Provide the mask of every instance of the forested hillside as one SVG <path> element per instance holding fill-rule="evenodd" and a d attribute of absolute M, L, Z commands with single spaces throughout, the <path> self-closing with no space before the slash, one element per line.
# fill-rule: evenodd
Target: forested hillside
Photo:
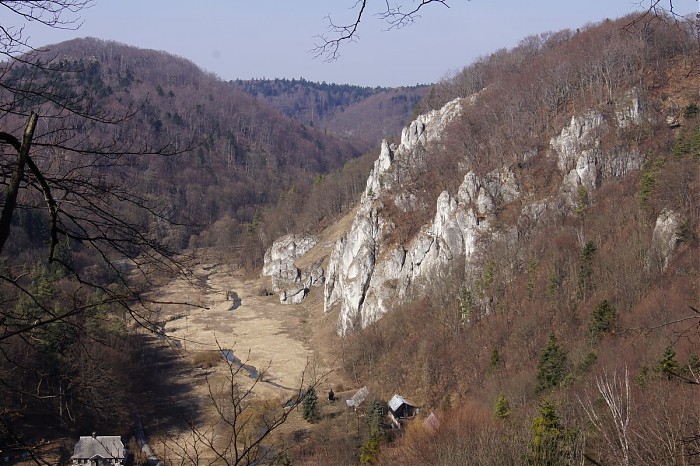
<path fill-rule="evenodd" d="M 503 50 L 478 60 L 452 79 L 434 87 L 422 105 L 427 112 L 403 132 L 400 144 L 383 146 L 352 225 L 331 254 L 324 296 L 327 315 L 337 318 L 346 374 L 385 402 L 397 392 L 421 407 L 423 416 L 407 421 L 404 436 L 381 426 L 367 406 L 368 428 L 361 437 L 360 462 L 384 464 L 696 464 L 700 454 L 700 307 L 700 258 L 697 240 L 700 234 L 699 53 L 693 25 L 668 18 L 628 18 L 526 38 L 513 50 Z M 353 464 L 319 445 L 308 461 Z"/>
<path fill-rule="evenodd" d="M 309 464 L 551 465 L 566 464 L 685 465 L 700 463 L 700 50 L 695 24 L 663 15 L 636 16 L 527 37 L 514 48 L 482 57 L 451 78 L 429 88 L 377 89 L 289 80 L 224 82 L 174 55 L 91 39 L 73 40 L 0 64 L 0 88 L 0 449 L 41 464 L 68 464 L 72 437 L 98 429 L 129 437 L 140 415 L 169 464 Z M 265 251 L 281 234 L 308 233 L 309 253 L 273 265 L 303 293 L 304 303 L 286 307 L 259 272 Z M 277 349 L 267 368 L 242 357 L 249 341 L 219 343 L 241 327 L 250 341 L 267 332 L 258 349 Z M 421 408 L 416 418 L 391 420 L 386 401 L 398 393 Z M 419 96 L 420 116 L 401 132 L 389 133 L 413 110 Z M 317 388 L 337 391 L 338 400 L 320 404 Z M 346 403 L 362 386 L 367 397 L 351 410 Z M 306 368 L 283 379 L 279 366 Z M 388 140 L 363 154 L 381 136 Z"/>
<path fill-rule="evenodd" d="M 427 90 L 429 86 L 420 86 L 393 88 L 372 88 L 341 84 L 314 83 L 302 79 L 246 80 L 237 80 L 229 82 L 234 86 L 252 95 L 263 99 L 285 114 L 303 123 L 329 131 L 360 146 L 363 151 L 375 148 L 383 138 L 391 138 L 414 117 L 415 108 Z"/>
<path fill-rule="evenodd" d="M 134 157 L 130 164 L 121 168 L 123 176 L 132 179 L 138 173 L 140 186 L 148 197 L 159 202 L 170 218 L 182 225 L 163 232 L 174 249 L 214 244 L 238 246 L 248 235 L 249 226 L 256 222 L 265 207 L 276 205 L 281 193 L 293 186 L 303 191 L 309 188 L 314 177 L 338 168 L 361 153 L 351 140 L 336 137 L 310 125 L 285 117 L 265 102 L 254 99 L 230 85 L 202 71 L 190 62 L 163 52 L 145 50 L 93 39 L 81 39 L 48 47 L 55 63 L 60 63 L 63 68 L 59 78 L 51 77 L 57 96 L 78 88 L 95 100 L 95 106 L 106 113 L 117 115 L 136 112 L 119 127 L 120 138 L 142 137 L 153 147 L 169 145 L 178 153 L 167 157 Z M 208 226 L 223 219 L 227 230 L 225 237 L 209 238 L 206 234 Z M 33 70 L 32 64 L 12 67 L 9 79 L 19 81 Z M 260 258 L 266 241 L 258 235 L 252 235 L 257 239 L 247 257 Z"/>

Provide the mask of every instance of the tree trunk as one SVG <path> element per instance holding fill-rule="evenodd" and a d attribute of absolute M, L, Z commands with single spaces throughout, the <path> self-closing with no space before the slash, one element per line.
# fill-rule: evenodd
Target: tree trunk
<path fill-rule="evenodd" d="M 24 176 L 25 167 L 29 158 L 29 152 L 34 132 L 38 119 L 38 115 L 32 112 L 29 118 L 26 126 L 21 144 L 13 137 L 6 133 L 2 133 L 2 137 L 3 141 L 12 145 L 18 151 L 17 161 L 12 174 L 7 190 L 5 201 L 0 218 L 0 254 L 1 254 L 5 243 L 9 236 L 11 226 L 11 222 L 15 207 L 20 185 Z"/>

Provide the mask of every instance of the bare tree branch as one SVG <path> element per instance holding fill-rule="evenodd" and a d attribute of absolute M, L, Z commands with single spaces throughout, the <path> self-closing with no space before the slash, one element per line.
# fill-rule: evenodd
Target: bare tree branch
<path fill-rule="evenodd" d="M 40 1 L 8 0 L 1 0 L 0 5 L 8 14 L 27 22 L 37 22 L 51 28 L 58 29 L 76 30 L 82 25 L 82 21 L 74 15 L 94 4 L 94 0 L 46 0 Z M 0 25 L 0 54 L 14 59 L 16 54 L 23 54 L 27 52 L 36 50 L 29 43 L 24 31 L 24 26 Z"/>
<path fill-rule="evenodd" d="M 316 36 L 314 47 L 310 52 L 315 58 L 320 58 L 328 63 L 337 60 L 340 56 L 340 48 L 346 42 L 351 43 L 359 40 L 359 29 L 360 23 L 367 13 L 368 0 L 357 0 L 351 9 L 356 11 L 352 20 L 344 24 L 335 22 L 330 13 L 323 18 L 328 22 L 327 32 Z M 388 24 L 387 30 L 398 29 L 408 26 L 418 19 L 420 10 L 430 4 L 440 4 L 449 8 L 448 0 L 422 0 L 416 5 L 412 5 L 407 8 L 401 3 L 392 3 L 388 0 L 384 0 L 384 8 L 374 15 Z"/>
<path fill-rule="evenodd" d="M 185 464 L 197 457 L 197 464 L 251 465 L 258 464 L 277 464 L 286 450 L 279 442 L 271 441 L 271 436 L 285 423 L 293 412 L 303 401 L 309 387 L 317 388 L 325 379 L 329 373 L 315 375 L 308 361 L 300 376 L 300 380 L 294 396 L 282 406 L 266 403 L 256 397 L 256 387 L 262 383 L 270 366 L 260 371 L 251 383 L 245 384 L 241 381 L 249 378 L 246 372 L 250 355 L 240 361 L 229 358 L 224 358 L 227 365 L 223 382 L 219 384 L 212 378 L 207 377 L 207 396 L 209 405 L 215 410 L 215 417 L 201 427 L 191 420 L 186 422 L 188 429 L 186 433 L 178 435 L 167 453 L 169 459 L 177 464 Z M 229 350 L 222 348 L 217 341 L 218 351 L 223 354 Z M 256 409 L 256 405 L 261 405 L 262 411 Z"/>
<path fill-rule="evenodd" d="M 622 464 L 626 465 L 630 464 L 630 437 L 632 433 L 629 428 L 631 412 L 633 408 L 627 368 L 625 368 L 624 376 L 620 379 L 615 371 L 611 377 L 607 375 L 596 377 L 596 386 L 599 394 L 603 399 L 608 409 L 610 418 L 599 413 L 590 399 L 585 403 L 579 400 L 590 421 L 603 436 L 611 450 L 618 453 L 618 461 Z M 609 418 L 612 423 L 612 428 L 606 424 Z"/>

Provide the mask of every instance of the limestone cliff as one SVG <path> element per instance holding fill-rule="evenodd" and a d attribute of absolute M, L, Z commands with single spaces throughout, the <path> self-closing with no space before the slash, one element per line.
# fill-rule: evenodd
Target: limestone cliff
<path fill-rule="evenodd" d="M 324 312 L 339 308 L 338 333 L 342 335 L 375 322 L 394 307 L 415 294 L 420 295 L 429 289 L 431 282 L 451 267 L 464 266 L 468 275 L 474 266 L 474 258 L 479 246 L 495 233 L 492 227 L 499 209 L 517 204 L 519 218 L 515 224 L 505 228 L 501 225 L 500 234 L 507 230 L 514 238 L 554 212 L 574 212 L 583 195 L 592 196 L 602 179 L 620 177 L 642 166 L 643 156 L 622 146 L 604 150 L 600 142 L 605 135 L 640 123 L 644 120 L 643 106 L 636 91 L 632 89 L 618 105 L 611 118 L 593 110 L 572 116 L 570 123 L 550 139 L 549 150 L 531 153 L 529 157 L 554 157 L 561 177 L 559 193 L 548 197 L 538 198 L 531 193 L 522 194 L 513 166 L 503 166 L 482 176 L 468 170 L 456 193 L 443 191 L 435 202 L 435 215 L 412 239 L 400 245 L 387 240 L 394 226 L 383 214 L 385 203 L 391 201 L 400 209 L 407 212 L 418 207 L 411 193 L 402 190 L 397 166 L 422 162 L 440 143 L 440 134 L 449 123 L 460 114 L 464 105 L 478 105 L 477 98 L 452 100 L 441 109 L 421 116 L 402 132 L 401 143 L 396 146 L 383 142 L 352 225 L 347 234 L 338 240 L 329 262 L 324 292 Z"/>
<path fill-rule="evenodd" d="M 278 238 L 265 253 L 262 275 L 271 277 L 272 285 L 272 291 L 278 292 L 281 304 L 297 304 L 304 300 L 311 286 L 320 286 L 324 279 L 324 272 L 319 263 L 315 264 L 306 270 L 300 270 L 295 264 L 295 260 L 302 256 L 318 243 L 318 238 L 314 236 L 306 236 L 291 234 Z"/>

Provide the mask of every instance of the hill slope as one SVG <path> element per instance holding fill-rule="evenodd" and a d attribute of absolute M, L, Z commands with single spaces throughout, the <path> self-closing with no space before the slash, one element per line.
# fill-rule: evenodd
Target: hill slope
<path fill-rule="evenodd" d="M 583 28 L 527 38 L 517 48 L 480 59 L 450 82 L 437 87 L 431 98 L 447 104 L 419 118 L 403 131 L 400 144 L 384 144 L 367 183 L 352 226 L 331 252 L 325 282 L 325 313 L 338 318 L 338 333 L 343 336 L 346 371 L 385 400 L 397 392 L 436 412 L 441 426 L 409 431 L 401 441 L 385 445 L 378 461 L 387 464 L 514 464 L 577 463 L 587 457 L 603 464 L 684 464 L 700 452 L 700 407 L 694 400 L 700 380 L 699 248 L 700 220 L 700 131 L 698 53 L 692 34 L 663 17 L 627 30 L 632 17 Z"/>
<path fill-rule="evenodd" d="M 202 71 L 189 61 L 160 51 L 146 50 L 94 39 L 79 39 L 45 47 L 46 55 L 65 70 L 57 81 L 58 93 L 68 94 L 77 88 L 90 97 L 101 111 L 113 115 L 135 114 L 119 125 L 120 141 L 142 140 L 150 147 L 169 146 L 181 153 L 168 157 L 134 157 L 120 168 L 123 178 L 140 180 L 139 187 L 151 198 L 162 202 L 161 208 L 171 212 L 171 218 L 184 226 L 161 232 L 171 237 L 171 244 L 176 248 L 214 244 L 218 240 L 206 234 L 208 227 L 222 219 L 226 221 L 229 235 L 223 242 L 240 243 L 248 228 L 264 208 L 277 205 L 281 193 L 296 186 L 300 189 L 310 186 L 314 177 L 338 168 L 362 152 L 350 138 L 340 138 L 283 115 L 271 106 Z M 29 66 L 14 66 L 12 72 L 18 81 L 33 71 Z M 262 255 L 257 249 L 246 257 L 258 258 Z M 110 134 L 99 134 L 95 138 L 110 138 Z M 50 129 L 38 137 L 51 136 Z"/>

